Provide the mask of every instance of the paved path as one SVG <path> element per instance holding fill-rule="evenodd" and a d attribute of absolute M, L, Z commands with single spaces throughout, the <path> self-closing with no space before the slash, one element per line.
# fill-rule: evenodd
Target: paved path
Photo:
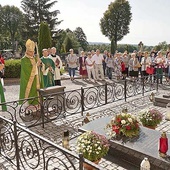
<path fill-rule="evenodd" d="M 140 94 L 140 96 L 134 97 L 130 100 L 128 100 L 129 102 L 120 101 L 95 109 L 91 110 L 90 113 L 91 114 L 90 119 L 92 120 L 102 116 L 113 115 L 116 113 L 121 111 L 121 105 L 123 104 L 128 107 L 130 112 L 134 112 L 134 114 L 137 114 L 140 109 L 144 107 L 148 107 L 152 105 L 152 104 L 149 100 L 147 95 L 143 99 Z M 42 134 L 42 129 L 40 125 L 36 127 L 30 129 L 46 138 L 51 140 L 56 143 L 61 145 L 61 140 L 62 134 L 61 132 L 66 128 L 63 124 L 63 122 L 55 121 L 47 124 L 49 125 L 47 127 L 46 125 Z M 116 158 L 109 158 L 105 159 L 103 158 L 100 163 L 100 164 L 103 168 L 103 170 L 121 170 L 126 169 L 133 170 L 131 166 L 127 163 L 122 161 L 117 160 Z M 87 82 L 80 79 L 76 79 L 73 83 L 71 80 L 67 79 L 66 80 L 62 80 L 62 86 L 66 87 L 65 91 L 79 89 L 82 87 L 88 87 L 96 85 L 97 84 Z M 13 86 L 11 82 L 11 85 L 6 85 L 5 88 L 6 89 L 5 93 L 6 101 L 11 101 L 18 100 L 19 92 L 19 86 L 16 82 Z M 79 125 L 81 121 L 82 123 L 83 118 L 78 115 L 75 115 L 75 116 L 65 120 L 65 122 L 68 122 L 68 128 L 76 128 L 77 123 Z M 165 130 L 166 132 L 170 132 L 170 124 L 167 120 L 163 120 L 163 122 L 158 126 L 156 130 L 161 130 L 159 131 Z M 0 163 L 3 163 L 3 167 L 0 169 L 6 169 L 11 170 L 16 168 L 13 167 L 6 161 L 0 157 Z M 72 141 L 70 145 L 72 150 L 74 151 L 76 150 L 75 141 Z M 164 114 L 165 116 L 166 112 L 166 108 L 159 108 Z M 60 126 L 60 131 L 57 130 L 59 129 L 54 127 L 56 126 L 57 128 L 59 124 Z M 98 82 L 98 84 L 102 84 L 106 82 Z M 161 91 L 162 93 L 166 93 L 167 92 Z M 107 80 L 105 81 L 109 82 L 111 81 Z M 74 134 L 74 131 L 70 132 Z"/>

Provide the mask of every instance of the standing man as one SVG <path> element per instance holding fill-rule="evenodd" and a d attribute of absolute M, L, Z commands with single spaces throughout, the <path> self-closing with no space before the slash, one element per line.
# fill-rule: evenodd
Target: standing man
<path fill-rule="evenodd" d="M 44 82 L 40 81 L 40 74 L 38 70 L 39 66 L 41 65 L 41 61 L 38 57 L 34 57 L 35 43 L 29 39 L 28 39 L 26 43 L 26 52 L 24 56 L 21 60 L 21 68 L 20 85 L 20 92 L 19 99 L 23 99 L 32 97 L 36 97 L 38 96 L 38 92 L 37 90 L 41 88 L 39 87 L 43 87 L 43 83 Z M 31 104 L 35 105 L 38 104 L 38 101 L 33 101 Z M 20 104 L 24 103 L 21 100 Z"/>
<path fill-rule="evenodd" d="M 99 72 L 100 70 L 101 79 L 104 80 L 104 75 L 102 62 L 104 61 L 103 55 L 99 53 L 101 52 L 100 51 L 98 48 L 96 51 L 96 55 L 95 53 L 92 57 L 93 62 L 94 60 L 95 66 L 94 64 L 95 68 L 96 79 L 99 80 Z"/>
<path fill-rule="evenodd" d="M 42 70 L 44 82 L 44 86 L 45 88 L 50 87 L 55 85 L 54 80 L 55 65 L 52 59 L 48 57 L 48 51 L 47 49 L 43 49 L 42 52 L 43 56 L 41 57 L 42 65 Z"/>
<path fill-rule="evenodd" d="M 56 86 L 57 85 L 61 86 L 61 79 L 60 70 L 62 67 L 62 61 L 58 55 L 56 55 L 56 49 L 57 48 L 53 47 L 51 49 L 51 55 L 49 55 L 49 58 L 51 58 L 55 64 L 54 78 L 54 82 Z"/>

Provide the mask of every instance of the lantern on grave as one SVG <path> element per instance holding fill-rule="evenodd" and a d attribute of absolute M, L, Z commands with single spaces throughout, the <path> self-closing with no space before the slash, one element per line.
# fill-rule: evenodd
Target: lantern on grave
<path fill-rule="evenodd" d="M 150 163 L 148 159 L 148 158 L 145 157 L 142 161 L 140 165 L 140 170 L 150 170 Z"/>
<path fill-rule="evenodd" d="M 69 149 L 70 149 L 69 146 L 69 131 L 67 130 L 63 132 L 63 136 L 62 143 L 64 148 Z"/>
<path fill-rule="evenodd" d="M 169 102 L 166 106 L 166 114 L 165 118 L 166 120 L 170 120 L 170 104 Z"/>
<path fill-rule="evenodd" d="M 159 140 L 159 153 L 161 157 L 165 157 L 168 155 L 166 154 L 168 150 L 168 139 L 165 132 L 164 131 L 161 135 L 160 139 Z"/>

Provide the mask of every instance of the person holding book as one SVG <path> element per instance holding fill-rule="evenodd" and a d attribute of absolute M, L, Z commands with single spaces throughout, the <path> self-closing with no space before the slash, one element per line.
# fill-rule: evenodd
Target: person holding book
<path fill-rule="evenodd" d="M 61 77 L 60 70 L 62 67 L 62 61 L 58 55 L 56 55 L 56 49 L 57 48 L 53 47 L 51 49 L 51 55 L 50 53 L 49 58 L 51 58 L 55 64 L 54 78 L 54 82 L 56 86 L 57 85 L 61 86 Z"/>

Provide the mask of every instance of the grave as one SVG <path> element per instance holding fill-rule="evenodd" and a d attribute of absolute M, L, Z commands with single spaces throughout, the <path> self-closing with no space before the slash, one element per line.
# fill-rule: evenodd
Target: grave
<path fill-rule="evenodd" d="M 155 102 L 153 102 L 155 106 L 164 107 L 166 107 L 169 102 L 170 104 L 170 94 L 166 94 L 162 95 L 163 94 L 156 96 L 155 95 L 154 101 Z"/>
<path fill-rule="evenodd" d="M 159 154 L 158 149 L 159 139 L 161 135 L 161 132 L 151 129 L 140 126 L 140 135 L 136 137 L 130 138 L 125 137 L 119 138 L 114 138 L 110 140 L 110 148 L 109 155 L 110 155 L 114 157 L 119 157 L 120 161 L 124 160 L 133 164 L 139 168 L 141 162 L 146 156 L 149 160 L 151 165 L 151 169 L 158 170 L 169 170 L 170 168 L 170 157 L 168 156 L 165 158 L 160 157 Z M 84 132 L 90 130 L 92 130 L 107 137 L 108 137 L 106 134 L 107 132 L 105 128 L 112 118 L 113 117 L 103 117 L 90 122 L 86 124 L 79 128 L 79 131 Z M 170 140 L 170 136 L 168 133 L 167 136 Z M 170 156 L 170 151 L 166 154 Z"/>

